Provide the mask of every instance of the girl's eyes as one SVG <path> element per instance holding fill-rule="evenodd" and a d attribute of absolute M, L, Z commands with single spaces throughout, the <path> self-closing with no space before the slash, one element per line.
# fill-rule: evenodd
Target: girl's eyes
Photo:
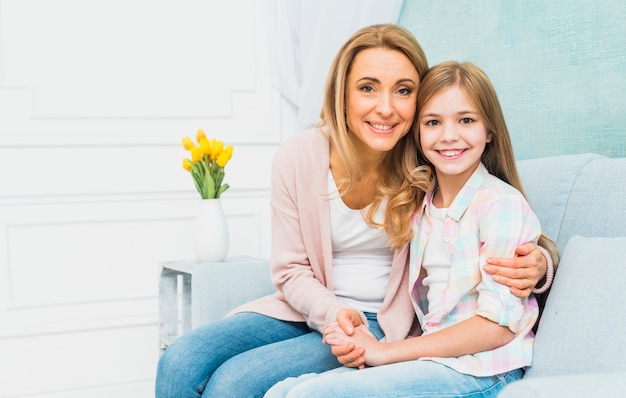
<path fill-rule="evenodd" d="M 424 124 L 427 126 L 436 126 L 441 124 L 440 121 L 433 119 L 429 120 L 427 120 Z M 462 124 L 470 124 L 474 122 L 475 122 L 475 120 L 471 118 L 467 117 L 465 118 L 460 119 L 459 123 Z"/>

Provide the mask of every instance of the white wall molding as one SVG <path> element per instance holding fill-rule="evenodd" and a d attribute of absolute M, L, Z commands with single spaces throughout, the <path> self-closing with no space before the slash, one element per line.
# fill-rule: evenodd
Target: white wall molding
<path fill-rule="evenodd" d="M 200 200 L 191 177 L 182 167 L 183 158 L 190 156 L 180 143 L 184 136 L 195 138 L 197 128 L 235 148 L 224 179 L 232 187 L 221 196 L 230 234 L 229 256 L 270 257 L 270 177 L 273 154 L 283 138 L 283 124 L 289 120 L 284 101 L 270 83 L 267 44 L 267 1 L 143 0 L 0 0 L 0 353 L 0 397 L 53 398 L 154 397 L 153 385 L 159 352 L 158 313 L 159 262 L 194 258 L 193 227 L 196 205 Z"/>
<path fill-rule="evenodd" d="M 177 2 L 169 1 L 155 3 L 141 0 L 126 2 L 59 0 L 3 0 L 0 5 L 4 16 L 0 25 L 0 146 L 63 145 L 122 145 L 169 144 L 186 130 L 195 131 L 199 126 L 235 142 L 280 143 L 280 102 L 278 92 L 270 87 L 264 5 L 261 0 L 244 0 L 236 3 L 196 1 Z"/>

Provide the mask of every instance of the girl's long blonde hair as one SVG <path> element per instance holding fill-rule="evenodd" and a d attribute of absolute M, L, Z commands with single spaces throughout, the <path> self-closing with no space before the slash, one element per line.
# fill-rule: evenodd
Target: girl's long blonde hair
<path fill-rule="evenodd" d="M 418 120 L 420 111 L 434 95 L 451 86 L 459 86 L 475 106 L 487 129 L 492 136 L 492 140 L 486 147 L 480 159 L 490 173 L 514 187 L 525 196 L 517 170 L 514 153 L 505 119 L 496 93 L 490 80 L 482 70 L 473 64 L 450 61 L 432 67 L 425 75 L 420 84 L 417 100 Z M 434 168 L 422 152 L 420 143 L 418 126 L 413 137 L 413 148 L 405 147 L 402 169 L 405 174 L 406 183 L 398 188 L 389 192 L 391 198 L 388 207 L 389 219 L 394 223 L 389 227 L 385 226 L 392 242 L 397 246 L 408 243 L 412 237 L 411 217 L 404 217 L 408 211 L 417 211 L 423 197 L 423 192 L 432 188 L 434 181 Z M 558 252 L 556 244 L 542 232 L 538 244 L 549 251 L 556 267 L 558 260 Z"/>

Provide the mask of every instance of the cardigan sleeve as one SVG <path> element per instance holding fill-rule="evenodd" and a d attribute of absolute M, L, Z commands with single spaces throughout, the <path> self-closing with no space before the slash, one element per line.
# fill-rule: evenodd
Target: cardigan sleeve
<path fill-rule="evenodd" d="M 326 192 L 322 187 L 328 172 L 328 141 L 317 131 L 318 136 L 308 133 L 289 141 L 281 146 L 275 156 L 272 171 L 271 211 L 272 219 L 272 237 L 271 278 L 278 291 L 283 294 L 289 305 L 302 315 L 310 327 L 321 332 L 326 324 L 335 320 L 339 309 L 349 307 L 346 303 L 337 298 L 332 290 L 332 260 L 324 255 L 324 244 L 330 249 L 330 226 L 327 212 L 321 211 L 328 208 Z M 367 324 L 364 314 L 360 312 L 362 323 Z"/>

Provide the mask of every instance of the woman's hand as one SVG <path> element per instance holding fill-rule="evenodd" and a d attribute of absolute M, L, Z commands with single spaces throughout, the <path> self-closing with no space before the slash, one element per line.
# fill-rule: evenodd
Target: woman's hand
<path fill-rule="evenodd" d="M 521 298 L 526 298 L 531 294 L 532 290 L 537 284 L 546 274 L 547 263 L 545 258 L 536 245 L 532 243 L 526 243 L 516 248 L 516 257 L 512 258 L 487 258 L 487 264 L 483 267 L 484 271 L 493 275 L 494 280 L 502 284 L 509 286 L 512 294 Z"/>
<path fill-rule="evenodd" d="M 355 328 L 363 324 L 360 314 L 357 310 L 350 308 L 343 308 L 338 311 L 336 319 L 338 324 L 347 336 L 351 336 L 353 333 Z"/>

